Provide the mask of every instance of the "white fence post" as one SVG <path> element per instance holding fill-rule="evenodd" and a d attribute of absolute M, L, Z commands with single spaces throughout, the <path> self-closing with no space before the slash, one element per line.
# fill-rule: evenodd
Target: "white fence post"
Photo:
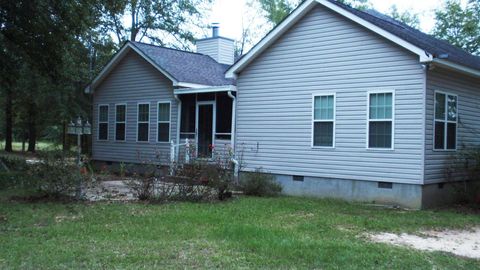
<path fill-rule="evenodd" d="M 185 161 L 187 164 L 190 162 L 190 142 L 188 138 L 186 140 L 186 145 L 185 143 L 186 148 Z"/>
<path fill-rule="evenodd" d="M 170 175 L 173 175 L 174 170 L 175 156 L 175 145 L 173 140 L 171 140 L 170 151 Z"/>

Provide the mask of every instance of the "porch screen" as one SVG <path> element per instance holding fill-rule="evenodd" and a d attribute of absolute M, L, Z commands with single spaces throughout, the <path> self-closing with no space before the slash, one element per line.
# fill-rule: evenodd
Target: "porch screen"
<path fill-rule="evenodd" d="M 182 104 L 181 107 L 181 139 L 195 139 L 195 121 L 196 101 L 196 97 L 194 93 L 190 95 L 181 95 Z"/>
<path fill-rule="evenodd" d="M 225 139 L 229 140 L 231 137 L 232 111 L 232 106 L 233 100 L 229 97 L 227 93 L 217 93 L 216 98 L 216 139 Z"/>

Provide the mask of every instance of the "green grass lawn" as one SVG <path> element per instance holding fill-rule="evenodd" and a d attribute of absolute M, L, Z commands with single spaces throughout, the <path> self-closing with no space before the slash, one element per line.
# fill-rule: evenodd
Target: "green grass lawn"
<path fill-rule="evenodd" d="M 480 224 L 480 216 L 444 211 L 411 211 L 387 209 L 332 200 L 321 200 L 285 197 L 273 198 L 261 198 L 243 197 L 223 203 L 208 204 L 176 203 L 161 205 L 134 203 L 99 203 L 91 204 L 73 203 L 69 204 L 53 203 L 23 203 L 7 201 L 4 191 L 0 198 L 0 269 L 63 269 L 67 268 L 110 269 L 171 269 L 210 268 L 318 269 L 480 269 L 480 262 L 443 253 L 422 252 L 383 244 L 370 243 L 361 237 L 362 233 L 375 231 L 410 232 L 432 228 L 464 228 Z"/>

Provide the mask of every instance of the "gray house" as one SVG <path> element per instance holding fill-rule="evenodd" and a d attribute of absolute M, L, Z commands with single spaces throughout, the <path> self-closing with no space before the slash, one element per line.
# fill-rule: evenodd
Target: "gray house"
<path fill-rule="evenodd" d="M 444 175 L 448 159 L 459 150 L 480 144 L 480 58 L 416 30 L 374 11 L 360 11 L 334 1 L 324 0 L 306 0 L 244 56 L 233 63 L 233 41 L 219 36 L 216 28 L 213 37 L 197 41 L 197 54 L 132 42 L 126 44 L 88 88 L 94 98 L 94 120 L 96 132 L 93 145 L 93 159 L 116 162 L 139 162 L 139 153 L 147 157 L 171 156 L 170 144 L 180 144 L 187 138 L 195 141 L 199 156 L 210 157 L 226 147 L 232 147 L 237 158 L 242 157 L 245 172 L 259 167 L 276 176 L 287 194 L 338 198 L 385 203 L 395 203 L 416 208 L 427 207 L 447 200 L 446 194 L 451 194 L 451 186 Z M 172 156 L 179 158 L 181 149 L 177 146 Z"/>

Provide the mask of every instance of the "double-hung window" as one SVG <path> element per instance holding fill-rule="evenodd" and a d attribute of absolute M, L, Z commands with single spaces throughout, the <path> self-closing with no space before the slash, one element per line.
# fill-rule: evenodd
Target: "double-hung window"
<path fill-rule="evenodd" d="M 126 104 L 117 104 L 115 110 L 115 138 L 116 141 L 125 141 L 126 139 Z"/>
<path fill-rule="evenodd" d="M 434 150 L 456 150 L 457 131 L 458 111 L 457 113 L 458 103 L 458 98 L 456 95 L 440 92 L 435 92 L 435 103 L 434 138 Z"/>
<path fill-rule="evenodd" d="M 137 141 L 140 142 L 148 142 L 149 140 L 149 131 L 150 109 L 150 104 L 148 103 L 140 103 L 138 104 L 137 113 Z"/>
<path fill-rule="evenodd" d="M 160 142 L 169 142 L 170 138 L 170 103 L 168 102 L 159 102 L 158 105 L 158 112 L 157 137 L 157 141 Z"/>
<path fill-rule="evenodd" d="M 375 149 L 393 149 L 393 145 L 394 137 L 393 133 L 394 127 L 393 121 L 394 117 L 394 92 L 377 92 L 373 93 L 369 93 L 368 116 L 368 133 L 367 138 L 368 144 L 368 148 Z"/>
<path fill-rule="evenodd" d="M 107 105 L 99 105 L 98 124 L 98 140 L 108 140 L 108 126 L 109 106 Z"/>
<path fill-rule="evenodd" d="M 335 125 L 335 95 L 314 95 L 313 98 L 313 147 L 334 147 Z"/>

